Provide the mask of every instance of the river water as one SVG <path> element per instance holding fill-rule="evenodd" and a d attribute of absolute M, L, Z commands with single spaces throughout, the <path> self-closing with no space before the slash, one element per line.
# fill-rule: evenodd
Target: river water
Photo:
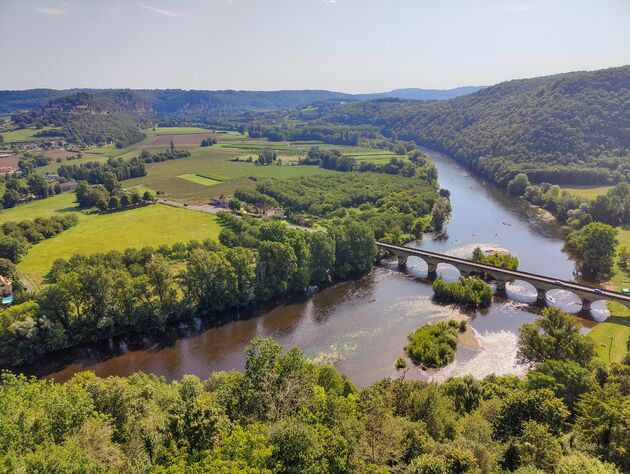
<path fill-rule="evenodd" d="M 524 323 L 533 321 L 539 314 L 525 303 L 535 301 L 535 290 L 522 281 L 507 285 L 508 299 L 496 298 L 490 308 L 467 314 L 451 306 L 433 303 L 430 283 L 422 280 L 426 273 L 426 266 L 421 260 L 410 258 L 406 271 L 399 271 L 394 263 L 384 262 L 363 279 L 339 284 L 320 292 L 305 300 L 286 303 L 256 316 L 217 326 L 209 326 L 201 320 L 169 329 L 165 335 L 116 338 L 56 354 L 29 368 L 29 372 L 62 381 L 81 370 L 93 370 L 99 376 L 128 375 L 140 370 L 163 376 L 171 380 L 191 373 L 206 379 L 213 371 L 244 368 L 244 348 L 255 336 L 272 337 L 285 347 L 298 346 L 311 360 L 333 364 L 361 387 L 387 376 L 439 380 L 455 375 L 471 374 L 482 377 L 490 373 L 524 373 L 526 368 L 516 362 L 518 328 Z M 477 244 L 484 249 L 505 249 L 519 258 L 519 269 L 569 280 L 577 279 L 575 261 L 563 250 L 562 227 L 545 219 L 544 213 L 511 196 L 472 174 L 447 156 L 425 149 L 437 165 L 441 187 L 451 190 L 452 218 L 441 235 L 429 235 L 411 245 L 467 258 Z M 405 373 L 395 371 L 394 361 L 403 354 L 407 335 L 421 325 L 446 318 L 469 319 L 469 330 L 461 338 L 455 362 L 441 370 L 423 371 L 410 363 Z M 574 313 L 580 309 L 579 300 L 571 294 L 551 291 L 548 295 L 548 301 Z M 452 267 L 439 265 L 438 273 L 448 279 L 456 279 L 459 273 Z M 594 319 L 605 317 L 606 310 L 599 304 L 593 310 Z M 597 323 L 591 320 L 582 320 L 585 330 Z"/>

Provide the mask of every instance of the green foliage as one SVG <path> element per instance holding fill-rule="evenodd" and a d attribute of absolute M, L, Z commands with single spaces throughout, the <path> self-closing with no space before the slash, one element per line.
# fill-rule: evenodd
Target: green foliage
<path fill-rule="evenodd" d="M 583 227 L 579 230 L 574 231 L 567 236 L 567 244 L 574 249 L 582 261 L 582 267 L 587 271 L 597 275 L 606 275 L 610 274 L 614 263 L 614 259 L 618 242 L 616 238 L 618 231 L 609 225 L 599 222 L 593 222 Z"/>
<path fill-rule="evenodd" d="M 545 472 L 554 473 L 562 455 L 562 450 L 559 442 L 550 431 L 548 427 L 535 421 L 524 421 L 522 428 L 522 433 L 517 437 L 511 439 L 506 452 L 504 464 L 508 469 L 513 470 L 521 466 L 535 467 Z"/>
<path fill-rule="evenodd" d="M 454 158 L 503 186 L 520 173 L 525 173 L 533 183 L 550 182 L 560 184 L 591 184 L 625 181 L 630 177 L 627 161 L 630 151 L 625 131 L 628 127 L 628 120 L 623 108 L 630 94 L 629 65 L 599 71 L 570 73 L 501 83 L 472 94 L 445 101 L 422 102 L 391 99 L 348 103 L 341 105 L 323 117 L 328 123 L 377 125 L 385 135 L 397 135 L 451 154 Z"/>
<path fill-rule="evenodd" d="M 619 391 L 619 384 L 602 379 L 602 387 L 582 395 L 575 412 L 571 413 L 550 390 L 532 388 L 515 377 L 492 377 L 479 382 L 471 377 L 451 379 L 442 385 L 417 381 L 385 379 L 359 390 L 331 365 L 313 365 L 295 348 L 285 351 L 271 339 L 254 339 L 247 348 L 244 372 L 218 372 L 205 381 L 190 375 L 171 382 L 156 376 L 137 373 L 129 377 L 100 378 L 89 372 L 78 373 L 64 384 L 5 373 L 0 378 L 0 467 L 9 472 L 150 472 L 289 473 L 358 472 L 479 473 L 501 472 L 538 473 L 542 472 L 610 474 L 627 471 L 628 397 Z"/>
<path fill-rule="evenodd" d="M 408 336 L 409 344 L 405 347 L 405 351 L 416 363 L 420 363 L 429 367 L 438 367 L 446 365 L 454 360 L 455 353 L 457 348 L 457 333 L 458 323 L 454 321 L 440 322 L 434 324 L 429 324 L 422 326 Z"/>
<path fill-rule="evenodd" d="M 547 388 L 553 391 L 556 396 L 563 399 L 568 408 L 572 410 L 582 394 L 589 392 L 595 389 L 596 383 L 593 373 L 572 360 L 556 360 L 550 359 L 536 365 L 527 375 L 527 386 L 532 389 L 536 389 Z"/>
<path fill-rule="evenodd" d="M 479 278 L 474 277 L 460 277 L 460 282 L 448 282 L 439 277 L 435 279 L 432 286 L 436 300 L 442 302 L 459 304 L 463 306 L 472 308 L 489 306 L 492 301 L 492 291 L 489 285 Z"/>
<path fill-rule="evenodd" d="M 294 179 L 270 179 L 260 182 L 254 190 L 239 190 L 234 194 L 240 199 L 255 205 L 276 206 L 280 205 L 287 211 L 289 218 L 306 214 L 335 223 L 341 223 L 348 218 L 365 222 L 371 227 L 377 239 L 397 243 L 404 243 L 422 235 L 428 226 L 424 225 L 417 226 L 417 220 L 430 214 L 437 197 L 434 185 L 422 174 L 409 178 L 379 173 L 359 173 L 349 172 L 336 175 L 301 177 Z"/>
<path fill-rule="evenodd" d="M 510 194 L 517 196 L 523 196 L 527 188 L 530 184 L 528 177 L 525 173 L 518 173 L 512 180 L 508 182 L 507 189 Z"/>
<path fill-rule="evenodd" d="M 0 258 L 8 260 L 17 264 L 28 251 L 31 245 L 55 236 L 77 224 L 77 217 L 73 215 L 55 216 L 48 218 L 39 217 L 31 221 L 9 221 L 4 223 L 0 228 Z"/>
<path fill-rule="evenodd" d="M 518 358 L 525 362 L 541 363 L 550 360 L 573 361 L 582 366 L 586 366 L 595 355 L 595 347 L 593 341 L 587 336 L 582 335 L 580 331 L 581 327 L 573 315 L 562 312 L 558 307 L 548 307 L 543 310 L 543 316 L 532 323 L 524 324 L 520 330 Z"/>
<path fill-rule="evenodd" d="M 488 255 L 484 254 L 480 247 L 476 246 L 470 259 L 471 261 L 477 262 L 511 270 L 517 270 L 519 262 L 517 257 L 511 255 L 511 254 L 503 252 L 494 252 Z"/>

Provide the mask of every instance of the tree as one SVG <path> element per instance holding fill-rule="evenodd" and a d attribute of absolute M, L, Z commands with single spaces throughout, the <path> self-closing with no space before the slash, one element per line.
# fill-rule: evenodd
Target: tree
<path fill-rule="evenodd" d="M 581 397 L 577 405 L 577 415 L 575 423 L 575 428 L 581 438 L 588 443 L 592 443 L 595 448 L 595 454 L 603 456 L 607 460 L 614 462 L 625 472 L 630 468 L 630 459 L 627 454 L 630 450 L 630 397 L 622 393 L 619 384 L 605 384 L 596 390 L 585 394 Z"/>
<path fill-rule="evenodd" d="M 547 425 L 552 432 L 557 434 L 561 432 L 569 413 L 562 400 L 556 398 L 550 389 L 537 389 L 536 390 L 514 391 L 504 398 L 504 403 L 494 423 L 496 436 L 500 439 L 506 440 L 511 437 L 521 435 L 524 422 L 531 420 Z"/>
<path fill-rule="evenodd" d="M 186 293 L 199 312 L 206 313 L 223 310 L 237 303 L 235 299 L 238 293 L 236 272 L 224 254 L 219 252 L 211 252 L 201 249 L 194 249 L 190 255 L 184 276 Z"/>
<path fill-rule="evenodd" d="M 310 249 L 310 270 L 311 268 L 310 283 L 319 285 L 323 283 L 327 283 L 330 279 L 335 262 L 335 241 L 327 233 L 321 232 L 314 232 L 308 235 L 308 242 Z"/>
<path fill-rule="evenodd" d="M 120 206 L 120 199 L 118 198 L 119 197 L 114 195 L 110 197 L 108 203 L 108 209 L 113 210 L 118 209 Z"/>
<path fill-rule="evenodd" d="M 289 282 L 294 273 L 297 271 L 297 259 L 293 250 L 290 245 L 281 242 L 263 241 L 258 248 L 259 255 L 256 269 L 257 281 L 256 293 L 261 301 L 267 301 L 275 297 L 286 294 L 289 288 Z"/>
<path fill-rule="evenodd" d="M 590 337 L 581 334 L 580 326 L 572 315 L 562 312 L 558 307 L 548 307 L 543 310 L 543 316 L 530 324 L 525 324 L 520 328 L 518 358 L 524 362 L 541 363 L 551 359 L 566 361 L 573 361 L 585 367 L 595 355 L 595 346 Z"/>
<path fill-rule="evenodd" d="M 551 389 L 558 398 L 562 398 L 566 404 L 568 408 L 572 411 L 580 396 L 585 393 L 594 390 L 597 386 L 595 378 L 591 371 L 570 360 L 547 360 L 536 365 L 527 375 L 527 386 L 532 389 L 537 389 L 546 388 Z"/>
<path fill-rule="evenodd" d="M 129 195 L 130 194 L 125 193 L 121 195 L 120 200 L 120 206 L 125 207 L 131 205 L 131 199 Z"/>
<path fill-rule="evenodd" d="M 268 147 L 264 147 L 262 151 L 258 158 L 258 162 L 261 164 L 272 164 L 277 158 L 277 153 L 272 149 Z"/>
<path fill-rule="evenodd" d="M 610 274 L 613 264 L 618 242 L 617 237 L 618 230 L 609 225 L 599 222 L 593 222 L 580 229 L 572 232 L 567 237 L 567 244 L 576 251 L 582 262 L 583 269 L 596 275 L 606 275 Z"/>
<path fill-rule="evenodd" d="M 144 192 L 143 197 L 143 201 L 148 202 L 150 202 L 154 200 L 154 198 L 153 194 L 149 191 L 148 190 Z"/>
<path fill-rule="evenodd" d="M 434 204 L 431 212 L 432 216 L 432 220 L 433 226 L 436 231 L 441 231 L 444 225 L 448 220 L 450 216 L 451 212 L 451 206 L 450 201 L 444 198 L 439 198 L 441 199 L 436 200 Z"/>
<path fill-rule="evenodd" d="M 328 229 L 328 233 L 335 241 L 335 276 L 343 278 L 353 274 L 365 274 L 369 272 L 373 265 L 377 252 L 375 244 L 374 231 L 366 224 L 355 221 L 351 221 L 339 226 L 333 226 Z"/>
<path fill-rule="evenodd" d="M 18 263 L 21 259 L 28 251 L 30 247 L 27 241 L 23 239 L 19 239 L 5 235 L 0 235 L 0 258 L 7 259 L 14 263 Z"/>
<path fill-rule="evenodd" d="M 528 186 L 530 186 L 530 182 L 527 175 L 524 173 L 518 173 L 508 184 L 507 189 L 510 194 L 516 196 L 523 196 Z"/>
<path fill-rule="evenodd" d="M 239 199 L 235 198 L 234 198 L 229 201 L 228 206 L 231 210 L 235 211 L 239 211 L 242 207 L 242 203 Z"/>
<path fill-rule="evenodd" d="M 504 467 L 512 471 L 521 466 L 533 466 L 546 472 L 553 473 L 562 456 L 562 449 L 560 443 L 549 430 L 548 427 L 535 421 L 524 421 L 521 435 L 511 440 L 505 455 L 504 463 Z"/>
<path fill-rule="evenodd" d="M 630 253 L 625 245 L 621 245 L 619 249 L 618 256 L 618 266 L 623 269 L 626 270 L 630 270 L 629 266 L 630 262 Z"/>

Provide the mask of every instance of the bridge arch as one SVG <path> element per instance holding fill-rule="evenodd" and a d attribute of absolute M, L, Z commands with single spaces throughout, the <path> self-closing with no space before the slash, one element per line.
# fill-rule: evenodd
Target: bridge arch
<path fill-rule="evenodd" d="M 437 264 L 436 275 L 442 278 L 447 281 L 459 281 L 460 276 L 462 276 L 462 271 L 454 265 L 450 263 L 442 262 Z"/>
<path fill-rule="evenodd" d="M 579 296 L 570 290 L 558 288 L 552 288 L 547 291 L 547 305 L 558 307 L 568 313 L 576 314 L 582 311 L 590 311 L 590 304 L 585 304 Z"/>
<path fill-rule="evenodd" d="M 607 300 L 599 299 L 592 302 L 591 303 L 589 312 L 592 319 L 598 322 L 604 321 L 612 314 L 607 305 Z"/>
<path fill-rule="evenodd" d="M 538 298 L 538 292 L 535 286 L 524 280 L 516 279 L 506 283 L 506 295 L 511 299 L 520 303 L 533 304 L 537 302 Z"/>

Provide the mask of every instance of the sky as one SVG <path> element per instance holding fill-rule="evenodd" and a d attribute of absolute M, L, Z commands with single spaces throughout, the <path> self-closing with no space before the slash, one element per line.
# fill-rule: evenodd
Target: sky
<path fill-rule="evenodd" d="M 324 89 L 355 93 L 384 91 L 409 87 L 444 89 L 467 85 L 490 85 L 506 80 L 581 70 L 591 70 L 630 64 L 630 0 L 143 0 L 0 0 L 0 89 L 57 88 L 157 88 L 265 90 L 298 89 Z"/>

